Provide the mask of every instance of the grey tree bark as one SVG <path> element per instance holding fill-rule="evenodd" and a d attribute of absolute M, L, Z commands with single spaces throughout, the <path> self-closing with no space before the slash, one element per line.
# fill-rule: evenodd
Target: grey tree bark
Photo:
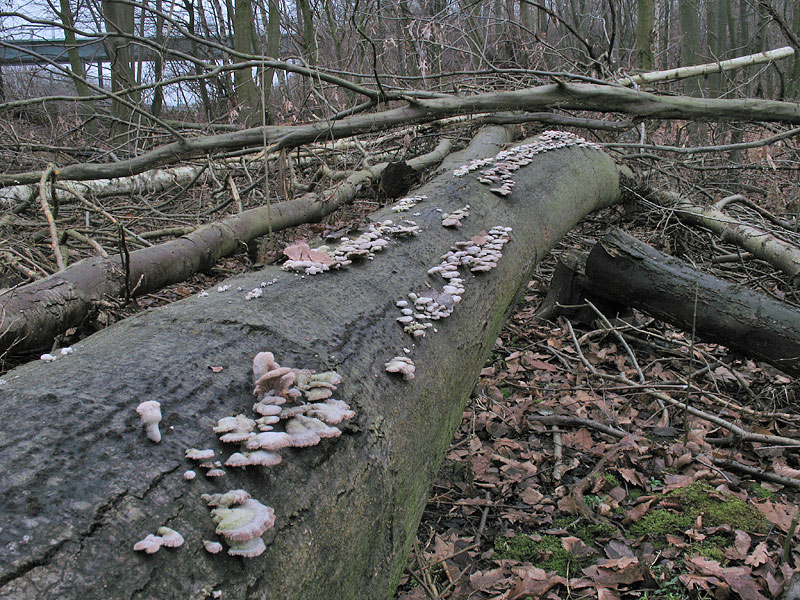
<path fill-rule="evenodd" d="M 455 178 L 451 170 L 474 157 L 493 156 L 509 138 L 506 128 L 493 127 L 447 163 L 443 174 L 418 190 L 428 198 L 416 207 L 421 236 L 393 243 L 374 259 L 343 271 L 302 278 L 271 268 L 231 279 L 232 291 L 191 298 L 119 323 L 74 346 L 74 353 L 50 363 L 32 363 L 9 373 L 0 391 L 0 418 L 9 425 L 0 432 L 0 464 L 10 465 L 0 483 L 0 596 L 9 600 L 36 598 L 208 598 L 217 590 L 226 598 L 389 598 L 399 578 L 425 503 L 429 486 L 461 417 L 464 403 L 517 292 L 524 289 L 533 266 L 584 214 L 619 200 L 619 170 L 603 152 L 575 147 L 546 152 L 516 173 L 513 195 L 500 199 L 472 177 Z M 232 472 L 220 479 L 184 481 L 184 448 L 219 447 L 209 427 L 220 417 L 250 411 L 252 356 L 270 349 L 282 365 L 321 370 L 335 368 L 345 377 L 336 394 L 358 412 L 342 437 L 313 448 L 285 452 L 283 463 L 274 468 Z M 396 301 L 432 282 L 426 273 L 454 243 L 497 225 L 513 226 L 513 237 L 494 271 L 465 279 L 466 293 L 453 315 L 437 323 L 438 331 L 415 343 L 397 323 Z M 275 510 L 277 522 L 264 538 L 270 545 L 261 557 L 246 559 L 205 553 L 200 540 L 213 538 L 214 527 L 200 494 L 242 487 Z M 131 551 L 134 543 L 163 524 L 179 531 L 187 541 L 183 547 L 149 556 Z M 157 445 L 147 440 L 134 410 L 139 402 L 152 399 L 161 401 L 163 440 Z M 416 380 L 404 381 L 385 374 L 383 363 L 406 347 L 417 366 Z M 471 209 L 460 230 L 443 229 L 439 209 L 449 213 L 469 203 Z M 246 302 L 237 285 L 247 290 L 277 278 L 261 298 Z M 377 219 L 398 216 L 385 210 Z"/>

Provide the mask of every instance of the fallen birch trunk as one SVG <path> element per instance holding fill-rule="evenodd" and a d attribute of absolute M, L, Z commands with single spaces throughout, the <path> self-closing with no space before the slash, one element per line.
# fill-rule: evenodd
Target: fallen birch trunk
<path fill-rule="evenodd" d="M 372 177 L 378 177 L 387 162 L 355 173 L 328 194 L 308 194 L 298 199 L 252 209 L 200 227 L 178 239 L 131 252 L 128 274 L 124 270 L 119 256 L 87 258 L 51 276 L 0 294 L 0 352 L 9 349 L 19 351 L 51 346 L 53 338 L 67 329 L 81 324 L 97 302 L 105 298 L 125 298 L 127 288 L 132 296 L 138 296 L 184 280 L 197 272 L 207 270 L 219 259 L 234 253 L 240 246 L 268 233 L 304 223 L 317 221 L 353 200 L 358 189 Z M 408 162 L 415 168 L 422 169 L 440 163 L 450 150 L 450 141 L 443 141 L 433 152 Z"/>
<path fill-rule="evenodd" d="M 768 363 L 795 377 L 800 376 L 800 311 L 766 296 L 701 272 L 676 258 L 668 256 L 621 231 L 617 230 L 603 237 L 590 252 L 585 268 L 587 282 L 581 278 L 581 284 L 591 292 L 615 302 L 638 308 L 657 318 L 677 325 L 690 333 L 693 327 L 701 339 L 720 343 L 742 354 Z"/>
<path fill-rule="evenodd" d="M 675 214 L 683 221 L 689 224 L 706 228 L 716 233 L 725 241 L 734 243 L 788 275 L 793 285 L 800 285 L 800 247 L 780 239 L 770 233 L 759 228 L 744 224 L 714 206 L 697 206 L 687 200 L 679 198 L 674 206 Z"/>
<path fill-rule="evenodd" d="M 274 267 L 228 279 L 229 290 L 187 299 L 125 320 L 75 345 L 73 353 L 49 363 L 38 361 L 8 373 L 0 390 L 0 463 L 8 467 L 0 483 L 0 596 L 9 600 L 35 598 L 212 598 L 225 598 L 384 599 L 391 596 L 402 572 L 434 476 L 461 419 L 464 404 L 516 295 L 525 288 L 534 265 L 586 214 L 620 200 L 619 171 L 607 154 L 592 149 L 573 147 L 544 152 L 516 172 L 513 193 L 501 199 L 476 180 L 475 172 L 456 178 L 451 171 L 475 157 L 492 156 L 508 141 L 508 129 L 495 127 L 483 132 L 467 149 L 447 161 L 447 171 L 416 192 L 427 197 L 405 214 L 420 226 L 419 236 L 394 240 L 373 259 L 315 276 L 290 274 Z M 184 481 L 185 448 L 214 448 L 223 459 L 237 447 L 219 443 L 210 428 L 222 417 L 252 412 L 252 357 L 264 350 L 272 351 L 280 365 L 318 370 L 336 369 L 344 379 L 335 395 L 357 412 L 340 438 L 311 448 L 282 450 L 283 462 L 272 468 L 229 469 L 225 477 Z M 441 276 L 426 274 L 451 247 L 497 225 L 514 227 L 495 269 L 477 274 L 460 267 L 465 290 L 453 313 L 420 338 L 404 334 L 396 301 L 443 286 Z M 201 540 L 216 540 L 209 510 L 200 494 L 241 488 L 275 509 L 276 525 L 265 533 L 266 553 L 252 559 L 206 553 Z M 183 534 L 185 545 L 150 555 L 132 551 L 133 544 L 165 525 Z M 160 444 L 147 440 L 135 409 L 143 400 L 159 400 L 163 417 Z M 416 378 L 408 381 L 384 371 L 384 362 L 399 354 L 416 362 Z M 471 205 L 459 228 L 443 228 L 441 211 L 451 213 Z M 384 209 L 376 218 L 400 221 L 404 215 Z M 260 290 L 263 296 L 245 301 L 245 291 Z"/>
<path fill-rule="evenodd" d="M 81 181 L 59 180 L 55 190 L 56 198 L 61 202 L 72 202 L 75 196 L 92 197 L 104 197 L 127 194 L 154 194 L 171 188 L 189 183 L 203 172 L 207 166 L 201 165 L 185 165 L 166 169 L 155 169 L 127 177 Z M 28 203 L 39 193 L 39 185 L 29 184 L 0 188 L 0 202 L 10 207 L 20 202 Z"/>

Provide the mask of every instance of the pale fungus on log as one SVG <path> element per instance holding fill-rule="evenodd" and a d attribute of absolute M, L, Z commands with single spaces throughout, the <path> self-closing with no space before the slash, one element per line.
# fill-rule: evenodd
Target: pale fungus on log
<path fill-rule="evenodd" d="M 540 153 L 514 172 L 514 193 L 500 198 L 470 175 L 454 178 L 453 171 L 475 159 L 494 157 L 510 140 L 510 129 L 493 127 L 483 130 L 469 148 L 446 162 L 441 174 L 412 193 L 429 198 L 416 206 L 418 235 L 391 241 L 381 256 L 317 277 L 288 277 L 275 266 L 229 279 L 230 291 L 189 298 L 124 320 L 78 343 L 74 357 L 46 364 L 38 360 L 7 373 L 0 397 L 0 419 L 15 423 L 14 432 L 1 433 L 0 464 L 18 465 L 12 476 L 0 479 L 0 596 L 8 600 L 129 597 L 192 598 L 220 590 L 224 598 L 390 598 L 404 567 L 430 487 L 469 394 L 508 311 L 538 261 L 587 213 L 620 201 L 619 170 L 605 153 L 576 144 Z M 341 374 L 342 382 L 328 399 L 306 403 L 300 375 L 288 390 L 280 380 L 255 402 L 281 407 L 287 416 L 274 426 L 297 440 L 296 426 L 319 435 L 322 427 L 340 430 L 338 439 L 323 439 L 316 447 L 279 449 L 283 460 L 273 467 L 230 467 L 222 479 L 199 477 L 188 485 L 180 475 L 190 466 L 184 449 L 213 448 L 222 461 L 241 449 L 223 444 L 211 430 L 225 415 L 268 416 L 252 412 L 251 360 L 265 347 L 273 350 L 282 366 Z M 497 226 L 513 225 L 513 238 L 492 270 L 481 274 L 462 265 L 447 276 L 426 273 L 457 245 Z M 428 284 L 449 296 L 463 286 L 462 300 L 450 316 L 435 322 L 438 333 L 411 339 L 396 322 L 400 297 L 415 314 L 408 293 L 423 297 Z M 159 444 L 137 444 L 140 427 L 129 398 L 156 395 L 169 411 L 170 434 Z M 239 516 L 219 510 L 214 524 L 200 496 L 230 489 L 246 488 L 265 509 L 245 500 L 224 510 L 247 505 L 249 540 L 226 539 L 223 532 L 238 531 Z M 162 524 L 164 519 L 187 540 L 180 550 L 151 556 L 130 550 L 136 541 Z M 405 381 L 384 371 L 384 359 L 406 355 L 416 366 L 414 381 Z M 339 425 L 325 423 L 328 409 L 307 407 L 344 400 L 357 415 Z M 470 215 L 458 231 L 441 227 L 441 210 L 451 212 L 470 203 Z M 207 553 L 202 540 L 212 541 L 217 527 L 231 552 L 252 558 Z M 263 296 L 247 301 L 237 288 L 263 290 Z M 396 215 L 388 207 L 374 216 L 378 223 Z M 225 365 L 218 374 L 206 369 L 207 364 Z M 265 500 L 274 511 L 274 526 L 264 529 L 271 518 Z M 259 285 L 281 274 L 274 286 Z M 208 468 L 221 470 L 212 455 Z M 48 418 L 59 426 L 41 427 Z"/>

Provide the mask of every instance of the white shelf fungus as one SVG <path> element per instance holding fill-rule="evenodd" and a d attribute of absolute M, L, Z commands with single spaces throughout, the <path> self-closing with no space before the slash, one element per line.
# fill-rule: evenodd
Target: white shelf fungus
<path fill-rule="evenodd" d="M 188 470 L 184 472 L 183 477 L 185 480 L 189 481 L 194 480 L 196 476 L 196 472 L 193 470 Z"/>
<path fill-rule="evenodd" d="M 152 534 L 148 534 L 145 538 L 136 543 L 133 547 L 133 551 L 143 551 L 148 554 L 152 554 L 158 551 L 161 546 L 161 538 Z"/>
<path fill-rule="evenodd" d="M 179 547 L 185 542 L 183 536 L 178 532 L 168 527 L 162 526 L 157 531 L 157 535 L 161 537 L 161 546 L 170 548 Z"/>
<path fill-rule="evenodd" d="M 220 552 L 223 548 L 222 544 L 218 542 L 206 540 L 203 540 L 203 544 L 206 551 L 212 554 L 216 554 Z"/>
<path fill-rule="evenodd" d="M 234 489 L 224 493 L 204 494 L 200 497 L 210 506 L 215 507 L 229 507 L 236 504 L 241 504 L 252 496 L 245 490 L 241 489 Z"/>
<path fill-rule="evenodd" d="M 158 551 L 161 547 L 174 548 L 183 545 L 184 539 L 180 533 L 168 527 L 160 527 L 157 532 L 157 535 L 149 534 L 142 540 L 136 543 L 133 548 L 134 551 L 142 551 L 148 554 L 152 554 Z"/>
<path fill-rule="evenodd" d="M 471 172 L 481 169 L 479 182 L 489 185 L 496 185 L 489 190 L 502 197 L 511 194 L 515 183 L 512 177 L 513 172 L 531 163 L 535 155 L 549 151 L 572 146 L 603 150 L 600 146 L 568 132 L 550 130 L 541 134 L 531 143 L 521 145 L 499 152 L 496 156 L 480 159 L 476 159 L 454 171 L 453 176 L 462 177 Z"/>
<path fill-rule="evenodd" d="M 266 548 L 263 541 L 260 537 L 265 531 L 274 525 L 275 517 L 273 509 L 252 498 L 245 490 L 232 490 L 223 494 L 203 495 L 203 499 L 212 507 L 212 519 L 216 526 L 216 533 L 224 537 L 229 546 L 228 555 L 248 557 L 254 557 L 263 553 Z M 209 552 L 216 553 L 221 549 L 212 542 L 203 542 Z"/>
<path fill-rule="evenodd" d="M 225 417 L 219 420 L 213 430 L 215 433 L 220 434 L 220 441 L 227 443 L 234 443 L 246 441 L 251 436 L 251 432 L 256 428 L 256 422 L 245 415 L 240 414 L 232 417 Z"/>
<path fill-rule="evenodd" d="M 328 438 L 339 437 L 341 434 L 341 430 L 335 427 L 329 426 L 321 420 L 303 415 L 296 415 L 286 423 L 286 433 L 290 435 L 292 439 L 292 445 L 295 447 L 306 447 L 318 444 L 322 438 Z"/>
<path fill-rule="evenodd" d="M 278 454 L 273 452 L 269 452 L 265 450 L 258 450 L 254 451 L 247 451 L 234 453 L 228 459 L 225 464 L 226 466 L 235 467 L 262 466 L 273 466 L 278 464 L 282 461 L 282 457 Z"/>
<path fill-rule="evenodd" d="M 405 380 L 410 380 L 415 378 L 415 366 L 413 362 L 410 358 L 403 356 L 398 356 L 393 358 L 388 362 L 385 363 L 385 371 L 392 373 L 400 373 Z"/>
<path fill-rule="evenodd" d="M 355 412 L 351 410 L 349 405 L 342 401 L 330 398 L 323 403 L 318 403 L 309 405 L 305 413 L 307 415 L 319 419 L 329 425 L 336 425 L 355 416 Z"/>
<path fill-rule="evenodd" d="M 212 510 L 212 519 L 216 525 L 216 533 L 222 536 L 227 540 L 237 542 L 245 542 L 261 536 L 265 531 L 274 525 L 275 518 L 273 509 L 252 498 L 249 498 L 242 503 L 234 507 L 217 507 Z"/>
<path fill-rule="evenodd" d="M 252 450 L 260 449 L 267 450 L 276 450 L 292 446 L 292 440 L 291 436 L 284 432 L 267 431 L 259 433 L 255 435 L 247 441 L 245 445 L 247 449 Z"/>
<path fill-rule="evenodd" d="M 425 200 L 428 196 L 422 195 L 418 196 L 413 196 L 402 198 L 393 205 L 391 210 L 394 212 L 406 212 L 415 207 L 418 202 Z"/>
<path fill-rule="evenodd" d="M 145 401 L 137 406 L 136 411 L 140 416 L 142 424 L 145 426 L 147 438 L 156 443 L 161 442 L 161 434 L 159 430 L 158 425 L 162 418 L 160 407 L 160 403 L 156 401 Z"/>
<path fill-rule="evenodd" d="M 185 454 L 186 458 L 193 460 L 209 460 L 215 456 L 215 451 L 212 449 L 205 449 L 201 450 L 193 448 L 185 449 Z"/>
<path fill-rule="evenodd" d="M 457 210 L 452 213 L 447 213 L 443 214 L 441 223 L 443 227 L 453 227 L 460 228 L 462 224 L 461 222 L 465 217 L 469 216 L 469 211 L 470 205 L 468 204 L 462 208 Z"/>
<path fill-rule="evenodd" d="M 487 233 L 471 237 L 469 240 L 457 242 L 453 248 L 443 256 L 440 263 L 428 270 L 428 275 L 441 277 L 445 283 L 440 291 L 429 289 L 424 294 L 408 293 L 409 301 L 401 300 L 395 303 L 400 308 L 401 316 L 396 319 L 403 325 L 404 331 L 415 337 L 425 337 L 427 329 L 433 328 L 433 322 L 449 316 L 462 299 L 465 292 L 465 283 L 459 268 L 468 268 L 474 273 L 489 271 L 495 268 L 502 255 L 501 250 L 510 239 L 511 227 L 496 226 Z"/>
<path fill-rule="evenodd" d="M 45 362 L 51 362 L 56 360 L 56 358 L 53 354 L 46 353 L 40 356 L 40 360 L 44 361 Z"/>
<path fill-rule="evenodd" d="M 252 539 L 240 542 L 230 541 L 229 544 L 228 554 L 232 556 L 241 556 L 247 558 L 257 557 L 267 549 L 261 537 L 257 537 Z"/>

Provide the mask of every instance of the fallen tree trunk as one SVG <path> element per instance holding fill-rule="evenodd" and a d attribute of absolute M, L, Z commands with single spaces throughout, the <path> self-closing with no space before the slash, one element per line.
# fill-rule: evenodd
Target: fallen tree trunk
<path fill-rule="evenodd" d="M 410 106 L 392 109 L 377 113 L 361 114 L 333 121 L 323 120 L 314 123 L 292 126 L 266 126 L 228 133 L 190 138 L 166 144 L 136 157 L 107 164 L 82 163 L 65 166 L 59 170 L 59 178 L 79 180 L 128 176 L 159 166 L 207 153 L 270 145 L 270 150 L 295 147 L 311 142 L 336 139 L 403 126 L 433 122 L 447 117 L 475 113 L 521 110 L 532 111 L 555 109 L 589 110 L 603 112 L 619 112 L 648 118 L 734 120 L 779 122 L 800 124 L 800 107 L 796 103 L 755 99 L 711 99 L 682 96 L 663 96 L 617 86 L 582 83 L 561 83 L 520 90 L 420 100 L 409 98 Z M 42 171 L 0 175 L 0 186 L 39 182 Z"/>
<path fill-rule="evenodd" d="M 87 258 L 51 276 L 0 294 L 0 352 L 9 349 L 19 351 L 51 346 L 53 338 L 71 327 L 79 326 L 100 299 L 112 297 L 138 296 L 186 279 L 197 272 L 209 269 L 218 259 L 232 254 L 244 244 L 269 232 L 319 220 L 352 200 L 360 186 L 372 177 L 379 176 L 387 162 L 355 173 L 331 193 L 317 195 L 312 193 L 297 199 L 252 209 L 200 227 L 178 239 L 130 253 L 127 273 L 119 256 Z M 443 141 L 433 152 L 408 162 L 413 168 L 420 169 L 432 166 L 444 159 L 450 148 L 450 141 Z"/>
<path fill-rule="evenodd" d="M 795 377 L 800 376 L 800 312 L 767 296 L 703 273 L 675 258 L 666 255 L 621 231 L 617 230 L 603 237 L 591 251 L 586 262 L 585 272 L 589 282 L 582 284 L 595 294 L 645 311 L 655 317 L 677 325 L 689 332 L 694 328 L 699 338 L 720 343 L 742 354 L 768 363 Z"/>
<path fill-rule="evenodd" d="M 787 242 L 764 230 L 740 222 L 715 206 L 698 206 L 680 197 L 674 207 L 676 215 L 683 221 L 692 225 L 703 227 L 715 232 L 725 241 L 734 243 L 787 274 L 793 285 L 800 285 L 800 248 L 792 243 Z"/>
<path fill-rule="evenodd" d="M 0 483 L 0 595 L 4 598 L 210 598 L 217 591 L 225 598 L 383 599 L 390 597 L 404 567 L 431 484 L 482 365 L 517 294 L 526 286 L 532 268 L 584 214 L 620 200 L 619 173 L 611 158 L 599 151 L 574 147 L 545 152 L 515 173 L 515 191 L 504 199 L 492 194 L 471 175 L 454 178 L 452 169 L 475 157 L 493 156 L 508 139 L 508 129 L 496 127 L 485 131 L 467 150 L 447 160 L 448 171 L 417 191 L 428 198 L 416 205 L 413 218 L 421 228 L 419 236 L 393 242 L 372 260 L 312 277 L 289 274 L 273 267 L 229 279 L 230 291 L 191 298 L 127 319 L 75 345 L 73 353 L 49 363 L 38 361 L 10 372 L 0 390 L 0 464 L 9 465 Z M 184 481 L 184 448 L 222 448 L 209 428 L 222 416 L 250 412 L 253 356 L 269 349 L 283 366 L 321 370 L 335 368 L 344 378 L 336 394 L 358 413 L 341 437 L 312 448 L 282 451 L 285 459 L 276 467 L 230 472 L 223 478 Z M 465 293 L 452 314 L 420 339 L 404 334 L 395 303 L 411 292 L 441 286 L 441 277 L 425 275 L 451 246 L 494 226 L 513 226 L 512 238 L 492 272 L 464 275 Z M 247 559 L 205 553 L 201 540 L 214 538 L 214 526 L 200 494 L 241 487 L 275 509 L 277 522 L 264 536 L 269 545 L 263 556 Z M 149 556 L 131 551 L 134 543 L 164 524 L 185 537 L 185 545 Z M 162 442 L 155 444 L 146 439 L 134 409 L 140 401 L 156 399 L 162 403 Z M 416 364 L 416 378 L 410 382 L 384 372 L 383 363 L 396 355 L 410 356 Z M 450 212 L 471 205 L 460 229 L 443 228 L 441 211 Z M 246 302 L 238 288 L 263 290 L 263 296 Z M 376 218 L 398 220 L 397 214 L 385 209 Z"/>

